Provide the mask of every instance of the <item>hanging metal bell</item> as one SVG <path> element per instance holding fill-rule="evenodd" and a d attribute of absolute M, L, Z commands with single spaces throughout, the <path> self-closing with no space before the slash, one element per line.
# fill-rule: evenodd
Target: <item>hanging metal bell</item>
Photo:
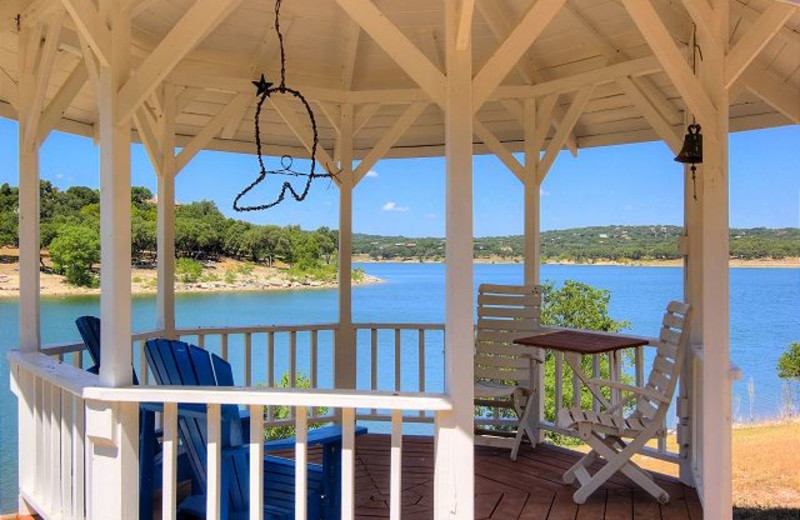
<path fill-rule="evenodd" d="M 674 159 L 677 162 L 685 164 L 701 164 L 703 161 L 703 140 L 701 132 L 701 126 L 698 124 L 690 124 L 687 129 L 687 133 L 684 138 L 683 146 L 680 152 Z"/>

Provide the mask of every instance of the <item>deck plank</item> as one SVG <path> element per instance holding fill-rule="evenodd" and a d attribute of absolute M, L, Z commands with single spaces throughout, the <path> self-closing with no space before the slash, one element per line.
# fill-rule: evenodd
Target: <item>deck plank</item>
<path fill-rule="evenodd" d="M 624 476 L 617 474 L 579 507 L 572 501 L 575 487 L 563 483 L 562 476 L 583 454 L 563 448 L 543 445 L 533 448 L 528 444 L 523 444 L 517 461 L 511 461 L 507 450 L 479 447 L 475 451 L 475 520 L 702 520 L 702 509 L 696 491 L 683 485 L 675 478 L 658 474 L 652 476 L 671 496 L 670 504 L 663 506 Z M 359 520 L 381 520 L 389 518 L 390 460 L 390 435 L 369 434 L 356 438 L 355 463 L 355 518 Z M 432 520 L 434 500 L 433 493 L 434 454 L 432 437 L 405 436 L 403 440 L 402 520 Z M 316 448 L 308 451 L 310 460 L 321 460 L 321 452 Z M 602 467 L 602 463 L 596 463 L 589 468 L 592 473 Z M 293 452 L 282 452 L 280 456 L 293 457 Z M 160 500 L 155 509 L 160 513 Z"/>

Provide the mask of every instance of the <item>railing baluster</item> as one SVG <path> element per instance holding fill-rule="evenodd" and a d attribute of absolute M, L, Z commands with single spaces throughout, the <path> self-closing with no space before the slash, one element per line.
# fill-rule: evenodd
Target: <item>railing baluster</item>
<path fill-rule="evenodd" d="M 296 376 L 297 354 L 296 350 L 297 338 L 297 332 L 293 330 L 290 333 L 290 387 L 295 389 L 296 383 Z"/>
<path fill-rule="evenodd" d="M 52 485 L 51 460 L 52 455 L 50 439 L 52 434 L 50 410 L 52 406 L 52 401 L 51 386 L 46 380 L 42 379 L 41 382 L 42 406 L 40 411 L 41 415 L 42 431 L 40 446 L 42 447 L 41 473 L 40 487 L 37 493 L 46 505 L 50 505 L 49 502 L 50 496 L 49 491 Z"/>
<path fill-rule="evenodd" d="M 371 331 L 371 390 L 377 390 L 378 380 L 378 361 L 377 357 L 378 351 L 378 329 L 373 328 Z M 370 414 L 376 415 L 377 411 L 373 408 Z"/>
<path fill-rule="evenodd" d="M 295 456 L 295 520 L 307 520 L 307 428 L 308 424 L 307 417 L 307 409 L 303 406 L 299 406 L 295 408 L 295 425 L 296 429 Z"/>
<path fill-rule="evenodd" d="M 229 356 L 229 352 L 228 339 L 229 339 L 228 334 L 223 334 L 221 338 L 221 357 L 225 360 L 227 361 Z"/>
<path fill-rule="evenodd" d="M 636 386 L 640 387 L 640 388 L 644 386 L 644 352 L 643 347 L 637 347 L 635 351 L 635 374 Z"/>
<path fill-rule="evenodd" d="M 425 329 L 419 329 L 418 360 L 419 375 L 418 376 L 418 388 L 420 393 L 424 393 L 426 389 L 425 380 L 425 359 L 426 355 L 425 350 Z M 425 412 L 420 409 L 419 416 L 421 417 L 425 417 Z"/>
<path fill-rule="evenodd" d="M 198 332 L 197 338 L 197 342 L 198 342 L 197 346 L 201 348 L 205 348 L 205 334 L 199 333 Z"/>
<path fill-rule="evenodd" d="M 558 351 L 554 353 L 554 370 L 555 392 L 555 415 L 557 418 L 558 412 L 563 408 L 563 354 Z"/>
<path fill-rule="evenodd" d="M 73 435 L 72 455 L 73 461 L 72 488 L 73 498 L 72 497 L 74 515 L 75 520 L 83 520 L 85 517 L 85 484 L 87 477 L 85 473 L 86 462 L 85 441 L 84 433 L 85 423 L 85 405 L 83 400 L 76 396 L 74 406 L 74 417 L 72 425 Z"/>
<path fill-rule="evenodd" d="M 600 378 L 600 355 L 594 354 L 592 357 L 592 378 Z M 595 412 L 599 411 L 599 403 L 597 399 L 593 399 L 593 409 Z"/>
<path fill-rule="evenodd" d="M 391 456 L 390 471 L 390 520 L 401 520 L 402 514 L 402 424 L 403 414 L 402 410 L 394 410 L 392 413 Z"/>
<path fill-rule="evenodd" d="M 50 430 L 49 434 L 50 450 L 50 503 L 52 508 L 57 510 L 60 506 L 60 461 L 61 437 L 60 433 L 61 423 L 61 393 L 60 388 L 53 383 L 50 387 L 51 400 L 50 415 Z"/>
<path fill-rule="evenodd" d="M 139 352 L 140 374 L 140 382 L 143 386 L 149 384 L 149 368 L 146 359 L 145 340 L 139 340 Z"/>
<path fill-rule="evenodd" d="M 580 380 L 574 370 L 572 372 L 573 402 L 573 406 L 579 408 L 581 407 L 581 384 Z M 580 355 L 576 355 L 577 360 L 576 364 L 579 370 L 582 365 L 582 359 Z"/>
<path fill-rule="evenodd" d="M 72 358 L 72 363 L 74 367 L 81 369 L 82 367 L 82 355 L 83 351 L 78 351 L 73 353 Z"/>
<path fill-rule="evenodd" d="M 71 490 L 72 480 L 72 446 L 73 440 L 71 424 L 73 417 L 72 408 L 73 400 L 72 396 L 66 392 L 60 391 L 61 395 L 61 415 L 60 413 L 61 424 L 60 428 L 61 434 L 61 441 L 60 450 L 61 454 L 60 473 L 61 490 L 60 491 L 61 512 L 62 518 L 72 518 L 72 494 Z"/>
<path fill-rule="evenodd" d="M 395 380 L 394 385 L 395 391 L 400 391 L 401 387 L 401 331 L 398 327 L 394 331 L 394 366 L 395 364 L 394 376 Z"/>
<path fill-rule="evenodd" d="M 175 520 L 177 513 L 177 484 L 176 479 L 178 439 L 177 422 L 177 403 L 165 403 L 162 421 L 163 425 L 162 460 L 162 520 Z"/>
<path fill-rule="evenodd" d="M 252 380 L 252 333 L 245 333 L 244 360 L 244 376 L 245 386 L 250 387 Z"/>
<path fill-rule="evenodd" d="M 318 331 L 313 329 L 310 333 L 310 366 L 311 388 L 316 389 L 318 388 Z M 316 409 L 311 413 L 315 415 Z"/>
<path fill-rule="evenodd" d="M 620 351 L 613 351 L 608 354 L 610 371 L 610 380 L 617 382 L 621 381 L 620 360 Z M 619 402 L 621 398 L 621 392 L 617 389 L 611 389 L 611 402 L 612 406 L 616 406 Z M 621 417 L 621 410 L 619 414 Z"/>
<path fill-rule="evenodd" d="M 355 458 L 355 437 L 354 433 L 355 429 L 355 409 L 351 408 L 344 408 L 342 411 L 342 430 L 341 479 L 342 484 L 341 499 L 341 520 L 354 520 L 354 510 Z"/>
<path fill-rule="evenodd" d="M 250 457 L 249 490 L 249 499 L 250 505 L 249 520 L 263 520 L 263 502 L 264 498 L 263 475 L 264 447 L 263 448 L 264 434 L 263 430 L 264 418 L 263 407 L 260 405 L 250 405 L 250 440 L 249 453 Z"/>
<path fill-rule="evenodd" d="M 207 504 L 206 508 L 207 520 L 220 520 L 221 512 L 221 408 L 220 404 L 207 404 L 207 484 L 206 488 L 207 498 Z"/>
<path fill-rule="evenodd" d="M 267 336 L 267 385 L 270 389 L 275 387 L 275 333 L 271 330 Z M 267 420 L 271 422 L 274 418 L 274 406 L 267 406 Z"/>

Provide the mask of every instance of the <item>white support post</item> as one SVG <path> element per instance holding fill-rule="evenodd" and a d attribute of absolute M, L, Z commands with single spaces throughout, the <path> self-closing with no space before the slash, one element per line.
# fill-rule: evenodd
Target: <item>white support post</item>
<path fill-rule="evenodd" d="M 447 71 L 445 116 L 446 178 L 446 296 L 445 351 L 445 391 L 453 402 L 453 411 L 437 418 L 436 461 L 436 474 L 434 508 L 436 520 L 454 519 L 465 520 L 474 518 L 474 400 L 473 333 L 473 314 L 474 296 L 473 285 L 472 122 L 472 44 L 470 39 L 464 49 L 457 49 L 459 0 L 445 0 L 445 30 Z"/>
<path fill-rule="evenodd" d="M 541 184 L 539 180 L 538 169 L 540 157 L 540 150 L 536 147 L 537 133 L 545 133 L 549 127 L 549 122 L 537 121 L 537 113 L 536 102 L 534 98 L 524 99 L 523 107 L 524 142 L 525 162 L 523 175 L 524 189 L 524 284 L 540 284 L 541 258 L 540 252 Z M 531 430 L 536 438 L 531 440 L 536 443 L 544 441 L 544 431 L 538 427 L 544 420 L 544 370 L 540 367 L 536 371 L 536 392 L 531 398 L 538 400 L 529 418 Z"/>
<path fill-rule="evenodd" d="M 20 76 L 18 85 L 19 131 L 19 205 L 20 299 L 19 304 L 20 342 L 19 347 L 22 352 L 37 352 L 40 348 L 40 305 L 39 298 L 40 284 L 39 273 L 40 251 L 39 224 L 39 141 L 35 140 L 30 148 L 24 147 L 24 137 L 32 100 L 32 86 L 35 81 L 32 67 L 25 67 L 28 56 L 38 50 L 39 40 L 31 36 L 32 29 L 24 25 L 20 33 Z M 35 382 L 31 374 L 12 373 L 12 384 L 18 399 L 18 483 L 20 491 L 33 492 L 36 478 L 36 421 L 34 409 L 35 401 Z M 18 501 L 18 514 L 32 516 L 37 513 L 20 494 Z"/>
<path fill-rule="evenodd" d="M 339 329 L 335 352 L 335 388 L 340 389 L 354 389 L 356 384 L 356 340 L 352 322 L 352 232 L 353 192 L 355 185 L 355 173 L 353 169 L 353 105 L 347 104 L 341 106 L 339 150 L 337 154 L 340 158 L 339 188 L 340 192 L 339 227 L 339 265 L 338 270 L 339 292 Z"/>
<path fill-rule="evenodd" d="M 102 362 L 99 381 L 106 386 L 126 386 L 132 383 L 131 354 L 131 189 L 130 162 L 131 118 L 119 118 L 119 89 L 128 78 L 130 67 L 131 35 L 131 20 L 127 2 L 107 0 L 100 5 L 108 8 L 111 38 L 110 63 L 99 69 L 97 91 L 100 145 L 101 277 L 102 291 L 100 305 Z M 139 440 L 138 407 L 135 403 L 123 404 L 87 403 L 86 431 L 91 441 L 88 459 L 91 491 L 88 518 L 117 518 L 121 520 L 138 520 L 138 486 L 134 485 L 138 480 L 138 444 Z"/>
<path fill-rule="evenodd" d="M 22 72 L 18 84 L 19 124 L 19 228 L 20 300 L 19 304 L 20 326 L 20 350 L 24 352 L 37 352 L 40 347 L 40 231 L 39 227 L 40 213 L 40 189 L 39 154 L 40 142 L 37 138 L 29 146 L 25 146 L 25 134 L 29 133 L 28 125 L 32 124 L 29 115 L 33 108 L 33 99 L 36 76 L 34 72 L 34 60 L 39 48 L 38 31 L 31 27 L 23 26 L 20 36 L 19 68 Z"/>
<path fill-rule="evenodd" d="M 173 337 L 175 328 L 175 179 L 176 175 L 175 136 L 175 123 L 177 100 L 174 84 L 166 83 L 163 87 L 163 110 L 161 168 L 156 168 L 158 177 L 157 208 L 157 266 L 158 270 L 157 305 L 156 329 L 163 330 L 166 337 Z"/>
<path fill-rule="evenodd" d="M 709 129 L 704 150 L 702 206 L 702 301 L 703 387 L 703 415 L 701 419 L 704 433 L 702 462 L 703 472 L 704 517 L 719 519 L 732 519 L 731 379 L 730 364 L 729 220 L 728 134 L 729 116 L 728 92 L 725 85 L 725 59 L 728 43 L 728 13 L 729 5 L 727 0 L 712 0 L 714 18 L 710 24 L 713 30 L 712 41 L 701 41 L 704 59 L 698 63 L 701 83 L 706 94 L 715 106 L 715 119 Z"/>

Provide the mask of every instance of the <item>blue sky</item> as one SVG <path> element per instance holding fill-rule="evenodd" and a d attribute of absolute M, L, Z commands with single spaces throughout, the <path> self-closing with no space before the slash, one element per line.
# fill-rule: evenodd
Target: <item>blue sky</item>
<path fill-rule="evenodd" d="M 578 159 L 563 151 L 542 186 L 542 228 L 546 230 L 593 225 L 624 224 L 682 224 L 682 170 L 662 142 L 580 150 Z M 800 126 L 789 127 L 732 134 L 730 146 L 731 192 L 731 226 L 736 227 L 800 227 Z M 443 158 L 382 160 L 357 187 L 354 196 L 354 228 L 357 232 L 414 236 L 442 236 L 444 232 L 444 162 Z M 238 214 L 230 208 L 234 196 L 258 174 L 255 156 L 214 152 L 201 152 L 177 178 L 176 193 L 180 203 L 204 199 L 214 200 L 226 215 L 259 223 L 300 224 L 303 228 L 338 227 L 338 189 L 327 180 L 317 181 L 303 204 L 288 200 L 276 208 L 262 212 Z M 523 193 L 519 181 L 494 157 L 479 156 L 475 160 L 475 236 L 521 234 L 523 223 Z M 42 147 L 41 176 L 62 188 L 77 185 L 99 186 L 98 151 L 90 139 L 54 132 Z M 18 184 L 17 124 L 0 118 L 0 183 Z M 155 174 L 141 145 L 132 146 L 132 184 L 156 188 Z M 249 201 L 259 202 L 273 199 L 278 185 L 275 181 Z"/>

